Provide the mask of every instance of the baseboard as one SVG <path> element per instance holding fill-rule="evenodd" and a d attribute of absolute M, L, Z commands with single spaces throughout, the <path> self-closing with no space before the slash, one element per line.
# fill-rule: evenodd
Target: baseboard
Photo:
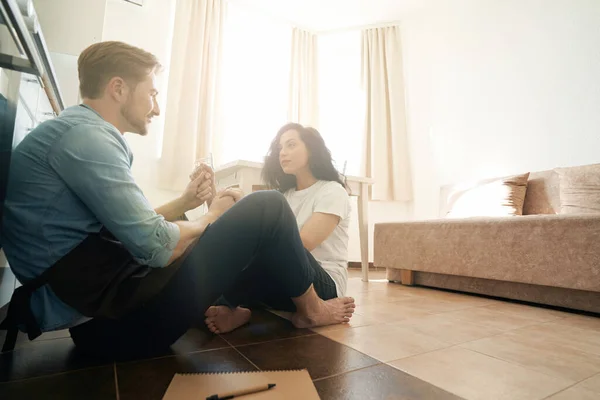
<path fill-rule="evenodd" d="M 348 269 L 362 269 L 362 263 L 359 261 L 349 261 L 348 264 Z M 376 267 L 373 263 L 369 263 L 369 270 L 374 271 L 385 271 L 385 267 Z"/>
<path fill-rule="evenodd" d="M 348 268 L 353 268 L 360 269 L 362 268 L 362 264 L 361 262 L 353 261 L 349 261 L 348 264 Z M 374 266 L 373 262 L 369 262 L 369 269 L 379 269 L 379 268 Z M 385 268 L 380 268 L 383 269 Z"/>

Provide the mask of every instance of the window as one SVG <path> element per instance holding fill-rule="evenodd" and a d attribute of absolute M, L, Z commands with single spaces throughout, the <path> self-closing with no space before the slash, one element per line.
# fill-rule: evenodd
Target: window
<path fill-rule="evenodd" d="M 319 37 L 319 129 L 328 147 L 331 151 L 338 170 L 343 173 L 344 164 L 347 163 L 346 175 L 360 175 L 362 155 L 365 107 L 365 98 L 361 85 L 361 31 L 351 31 L 340 33 L 324 34 Z"/>
<path fill-rule="evenodd" d="M 286 123 L 289 85 L 289 77 L 291 46 L 291 27 L 283 21 L 278 21 L 260 12 L 249 9 L 243 5 L 230 3 L 225 29 L 222 84 L 223 96 L 222 116 L 223 120 L 223 136 L 221 140 L 220 153 L 216 158 L 219 165 L 239 159 L 262 162 L 271 142 L 280 127 Z"/>
<path fill-rule="evenodd" d="M 284 21 L 277 20 L 257 10 L 253 10 L 241 4 L 230 2 L 225 30 L 222 83 L 223 97 L 222 117 L 223 121 L 223 135 L 216 160 L 219 165 L 239 159 L 262 162 L 271 142 L 279 128 L 288 122 L 287 117 L 291 47 L 291 26 Z M 342 172 L 346 162 L 346 175 L 360 175 L 362 154 L 362 139 L 364 128 L 364 97 L 361 85 L 361 31 L 351 31 L 339 33 L 320 35 L 318 44 L 319 78 L 319 129 L 332 153 L 337 169 Z"/>

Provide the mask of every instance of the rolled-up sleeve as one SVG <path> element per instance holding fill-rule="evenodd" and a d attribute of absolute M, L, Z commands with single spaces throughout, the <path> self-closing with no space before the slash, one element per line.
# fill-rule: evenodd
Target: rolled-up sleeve
<path fill-rule="evenodd" d="M 123 139 L 115 136 L 117 132 L 111 132 L 109 128 L 93 125 L 79 125 L 67 131 L 53 147 L 48 156 L 49 164 L 65 183 L 91 211 L 96 217 L 128 250 L 136 260 L 142 264 L 154 267 L 162 267 L 167 265 L 180 238 L 179 226 L 165 220 L 162 216 L 156 213 L 133 178 L 128 149 Z"/>

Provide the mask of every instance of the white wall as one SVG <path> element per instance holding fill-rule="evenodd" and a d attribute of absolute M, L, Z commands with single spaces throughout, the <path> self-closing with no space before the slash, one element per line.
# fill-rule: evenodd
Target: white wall
<path fill-rule="evenodd" d="M 415 187 L 414 218 L 437 217 L 440 185 L 461 181 L 600 161 L 600 0 L 454 0 L 448 5 L 411 15 L 402 21 L 402 29 L 407 90 L 408 118 Z"/>
<path fill-rule="evenodd" d="M 77 71 L 77 58 L 81 51 L 90 45 L 101 40 L 106 9 L 107 0 L 34 0 L 33 2 L 52 61 L 65 106 L 68 107 L 79 103 L 79 85 Z"/>
<path fill-rule="evenodd" d="M 88 46 L 101 40 L 103 28 L 103 23 L 107 4 L 107 0 L 34 0 L 34 6 L 50 52 L 73 55 L 77 55 Z"/>
<path fill-rule="evenodd" d="M 373 245 L 374 225 L 377 223 L 404 221 L 411 219 L 412 209 L 412 205 L 408 203 L 392 202 L 370 202 L 368 207 L 369 217 L 369 260 L 373 263 Z M 351 197 L 351 206 L 352 210 L 350 227 L 349 232 L 349 260 L 355 262 L 361 261 L 358 225 L 357 197 Z"/>

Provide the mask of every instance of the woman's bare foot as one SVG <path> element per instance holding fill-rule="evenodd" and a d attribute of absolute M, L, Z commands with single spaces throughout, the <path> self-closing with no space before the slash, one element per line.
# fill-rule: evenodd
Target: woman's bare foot
<path fill-rule="evenodd" d="M 221 334 L 230 332 L 247 323 L 251 316 L 251 311 L 245 308 L 239 307 L 232 309 L 226 306 L 212 306 L 205 312 L 205 322 L 210 331 L 216 334 Z"/>
<path fill-rule="evenodd" d="M 325 301 L 320 298 L 304 311 L 297 311 L 292 317 L 292 323 L 298 328 L 312 328 L 322 326 L 344 323 L 348 323 L 354 312 L 355 306 L 354 299 L 349 297 L 337 298 Z"/>

